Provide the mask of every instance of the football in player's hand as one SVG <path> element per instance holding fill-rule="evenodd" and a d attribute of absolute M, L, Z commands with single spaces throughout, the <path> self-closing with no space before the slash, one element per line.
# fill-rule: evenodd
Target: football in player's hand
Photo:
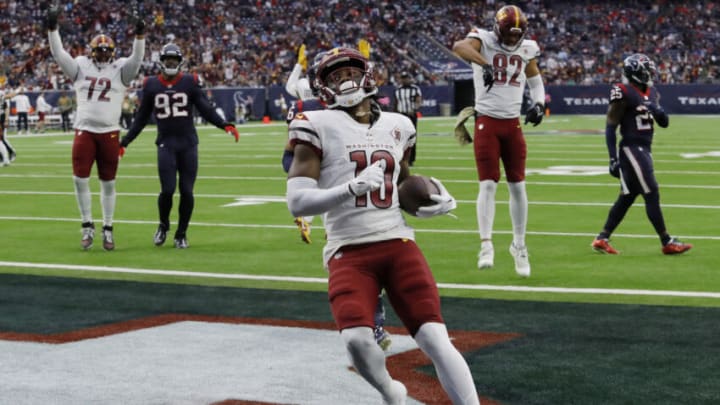
<path fill-rule="evenodd" d="M 398 189 L 399 201 L 401 209 L 414 216 L 417 215 L 418 208 L 425 206 L 429 206 L 437 203 L 430 198 L 430 194 L 439 194 L 441 190 L 431 181 L 430 177 L 419 175 L 411 175 L 404 179 L 400 184 Z"/>

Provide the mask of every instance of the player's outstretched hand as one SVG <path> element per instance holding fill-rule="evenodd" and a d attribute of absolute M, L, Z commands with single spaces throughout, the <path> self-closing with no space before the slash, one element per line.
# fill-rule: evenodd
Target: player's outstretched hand
<path fill-rule="evenodd" d="M 131 20 L 134 26 L 134 32 L 136 36 L 141 36 L 145 34 L 146 24 L 142 15 L 141 15 L 138 10 L 134 11 L 132 15 Z"/>
<path fill-rule="evenodd" d="M 543 118 L 544 114 L 544 106 L 540 103 L 536 103 L 527 111 L 525 120 L 524 124 L 526 125 L 529 122 L 536 126 L 540 124 Z"/>
<path fill-rule="evenodd" d="M 369 42 L 365 39 L 364 38 L 359 40 L 358 45 L 358 49 L 361 54 L 366 58 L 368 59 L 370 58 L 371 46 Z"/>
<path fill-rule="evenodd" d="M 379 189 L 383 185 L 385 174 L 385 160 L 379 160 L 362 171 L 359 175 L 349 182 L 348 186 L 352 194 L 356 196 L 364 195 L 368 192 Z"/>
<path fill-rule="evenodd" d="M 58 18 L 61 12 L 60 7 L 56 4 L 52 4 L 47 12 L 45 24 L 48 31 L 53 31 L 57 29 L 58 25 Z"/>
<path fill-rule="evenodd" d="M 609 173 L 614 177 L 619 178 L 620 176 L 620 165 L 619 161 L 615 158 L 611 158 L 609 164 Z"/>
<path fill-rule="evenodd" d="M 307 69 L 307 60 L 306 45 L 302 44 L 298 50 L 298 55 L 297 64 L 301 65 L 303 70 L 306 71 Z"/>
<path fill-rule="evenodd" d="M 227 133 L 231 135 L 235 138 L 235 142 L 238 142 L 240 136 L 234 124 L 227 124 L 223 127 Z"/>
<path fill-rule="evenodd" d="M 122 146 L 120 146 L 119 151 L 119 158 L 123 159 L 122 158 L 124 157 L 126 150 L 126 148 Z"/>
<path fill-rule="evenodd" d="M 422 218 L 426 218 L 434 216 L 447 214 L 458 206 L 453 196 L 449 194 L 449 193 L 442 183 L 437 179 L 431 176 L 431 181 L 435 184 L 440 192 L 439 194 L 431 194 L 429 198 L 437 203 L 429 206 L 421 206 L 418 210 L 416 216 Z"/>

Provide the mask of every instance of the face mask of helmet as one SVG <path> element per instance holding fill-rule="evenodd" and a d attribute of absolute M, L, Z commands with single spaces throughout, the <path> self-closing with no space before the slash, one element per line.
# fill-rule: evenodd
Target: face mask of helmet
<path fill-rule="evenodd" d="M 495 22 L 493 29 L 498 39 L 500 47 L 507 51 L 514 51 L 519 48 L 526 34 L 528 23 L 526 18 L 518 6 L 504 6 L 496 13 Z"/>
<path fill-rule="evenodd" d="M 642 88 L 653 86 L 653 80 L 656 73 L 656 68 L 654 63 L 650 58 L 643 54 L 635 54 L 626 58 L 623 63 L 623 72 L 626 79 L 630 82 Z"/>
<path fill-rule="evenodd" d="M 178 46 L 173 44 L 168 44 L 163 47 L 160 56 L 160 60 L 158 63 L 161 72 L 167 76 L 174 76 L 178 74 L 183 64 L 182 52 Z"/>
<path fill-rule="evenodd" d="M 101 69 L 113 62 L 115 54 L 115 47 L 112 39 L 104 35 L 97 35 L 91 42 L 91 57 L 96 66 Z"/>
<path fill-rule="evenodd" d="M 372 68 L 362 56 L 356 56 L 355 52 L 343 51 L 336 54 L 330 54 L 318 67 L 318 76 L 315 81 L 315 86 L 318 90 L 319 97 L 329 108 L 342 107 L 346 108 L 353 107 L 361 103 L 364 99 L 377 93 L 377 89 L 372 74 Z"/>
<path fill-rule="evenodd" d="M 178 74 L 180 70 L 182 63 L 181 58 L 174 56 L 166 56 L 161 58 L 159 63 L 161 71 L 167 76 L 174 76 Z"/>

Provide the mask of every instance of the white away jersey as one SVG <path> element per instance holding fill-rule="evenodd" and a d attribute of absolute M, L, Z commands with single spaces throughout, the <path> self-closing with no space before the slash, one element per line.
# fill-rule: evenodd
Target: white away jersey
<path fill-rule="evenodd" d="M 312 92 L 309 81 L 307 77 L 300 77 L 302 70 L 302 65 L 296 64 L 288 78 L 286 85 L 286 91 L 292 96 L 303 101 L 313 100 L 316 99 Z"/>
<path fill-rule="evenodd" d="M 340 246 L 398 238 L 414 239 L 414 231 L 405 222 L 400 210 L 397 189 L 397 182 L 400 171 L 400 163 L 406 150 L 415 144 L 416 133 L 411 121 L 401 114 L 382 112 L 374 125 L 360 124 L 343 110 L 322 110 L 298 113 L 288 127 L 291 144 L 304 143 L 316 150 L 321 160 L 321 169 L 318 187 L 325 189 L 346 183 L 375 161 L 384 160 L 386 167 L 386 180 L 383 187 L 365 195 L 348 199 L 325 214 L 324 221 L 327 236 L 326 257 Z"/>
<path fill-rule="evenodd" d="M 480 52 L 485 60 L 492 65 L 495 71 L 495 83 L 488 93 L 483 83 L 483 71 L 481 66 L 474 63 L 472 64 L 475 95 L 475 110 L 482 115 L 503 119 L 515 118 L 520 116 L 523 94 L 527 79 L 525 71 L 529 61 L 538 57 L 541 52 L 535 40 L 524 40 L 515 51 L 509 52 L 501 48 L 495 33 L 475 27 L 466 37 L 481 40 L 482 44 Z"/>
<path fill-rule="evenodd" d="M 79 56 L 75 59 L 78 65 L 78 73 L 74 82 L 77 104 L 77 111 L 74 125 L 76 129 L 100 133 L 115 131 L 120 129 L 119 123 L 122 103 L 127 87 L 122 80 L 121 74 L 122 68 L 127 58 L 119 58 L 102 69 L 98 69 L 94 62 L 85 56 Z"/>

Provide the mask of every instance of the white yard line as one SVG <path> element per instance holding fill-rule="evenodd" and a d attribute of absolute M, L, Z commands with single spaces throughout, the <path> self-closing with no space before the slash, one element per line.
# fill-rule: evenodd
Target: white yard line
<path fill-rule="evenodd" d="M 118 267 L 22 262 L 0 261 L 0 267 L 29 268 L 48 270 L 62 270 L 107 273 L 117 273 L 150 275 L 162 277 L 176 277 L 207 278 L 241 280 L 327 284 L 327 278 L 297 277 L 256 275 L 201 272 L 195 272 L 172 270 L 164 270 Z M 569 294 L 598 294 L 636 296 L 651 296 L 674 297 L 709 298 L 720 299 L 720 292 L 702 292 L 658 290 L 614 289 L 590 288 L 542 287 L 515 286 L 438 283 L 438 288 L 460 290 L 476 290 L 518 292 L 531 292 Z"/>
<path fill-rule="evenodd" d="M 280 225 L 264 224 L 218 223 L 196 222 L 192 221 L 192 225 L 201 227 L 232 228 L 242 228 L 261 229 L 265 228 L 280 229 L 296 229 L 296 224 Z M 42 217 L 8 216 L 0 216 L 0 221 L 34 221 L 57 222 L 78 222 L 78 218 Z M 415 232 L 420 233 L 447 234 L 461 234 L 476 235 L 478 230 L 472 229 L 437 229 L 433 228 L 429 229 L 415 227 Z M 598 233 L 566 232 L 527 231 L 527 235 L 544 236 L 567 237 L 594 237 Z M 678 235 L 684 240 L 720 240 L 720 236 L 714 235 Z M 616 237 L 640 239 L 656 239 L 658 235 L 650 234 L 637 234 L 615 233 Z M 129 220 L 115 219 L 113 223 L 124 224 L 157 225 L 157 221 L 139 220 Z M 494 230 L 494 234 L 512 235 L 512 230 Z M 324 228 L 319 223 L 315 228 Z"/>
<path fill-rule="evenodd" d="M 258 202 L 275 203 L 281 203 L 285 204 L 285 196 L 266 196 L 223 194 L 195 194 L 195 198 L 216 198 L 232 200 L 250 200 Z M 611 207 L 612 201 L 592 202 L 547 201 L 529 201 L 529 205 L 546 206 L 579 206 L 602 207 Z M 73 191 L 33 191 L 11 190 L 0 190 L 0 195 L 50 195 L 73 196 L 75 195 Z M 720 209 L 720 205 L 680 204 L 663 204 L 663 207 L 672 208 L 695 209 L 704 209 L 715 210 Z M 139 197 L 157 197 L 157 192 L 144 193 L 122 192 L 118 192 L 116 196 Z M 458 203 L 465 204 L 476 204 L 476 200 L 457 200 Z M 508 205 L 508 201 L 501 200 L 496 202 L 499 205 Z M 100 192 L 96 192 L 92 195 L 98 196 Z"/>

